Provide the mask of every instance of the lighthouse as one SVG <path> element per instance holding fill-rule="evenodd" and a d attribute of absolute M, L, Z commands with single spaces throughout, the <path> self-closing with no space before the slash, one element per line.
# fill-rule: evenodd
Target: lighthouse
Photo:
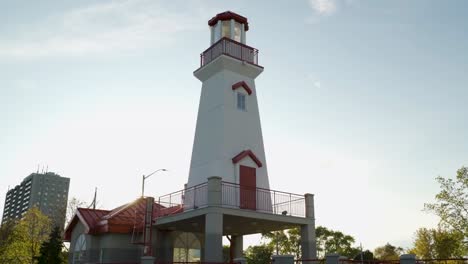
<path fill-rule="evenodd" d="M 257 97 L 257 89 L 254 81 L 263 71 L 263 67 L 258 64 L 258 50 L 247 45 L 246 37 L 249 26 L 247 18 L 232 12 L 228 11 L 216 15 L 208 21 L 210 32 L 210 47 L 201 54 L 200 61 L 200 68 L 194 71 L 194 76 L 202 82 L 202 86 L 187 188 L 207 182 L 207 178 L 214 176 L 222 177 L 222 181 L 252 188 L 270 189 Z M 244 204 L 244 207 L 254 207 L 259 205 L 251 204 Z"/>

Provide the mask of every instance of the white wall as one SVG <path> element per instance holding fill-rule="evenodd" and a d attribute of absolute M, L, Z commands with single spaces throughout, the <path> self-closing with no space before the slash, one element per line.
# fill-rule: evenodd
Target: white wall
<path fill-rule="evenodd" d="M 220 176 L 225 181 L 239 183 L 238 174 L 238 165 L 232 163 L 232 158 L 244 150 L 251 149 L 264 166 L 257 168 L 257 187 L 269 189 L 269 185 L 266 161 L 257 100 L 257 93 L 254 78 L 262 71 L 243 64 L 239 61 L 222 55 L 215 60 L 230 61 L 227 63 L 209 63 L 220 66 L 214 70 L 205 66 L 210 73 L 200 73 L 209 76 L 203 82 L 196 128 L 189 178 L 188 187 L 205 182 L 209 176 Z M 246 111 L 238 110 L 236 104 L 236 92 L 243 89 L 232 90 L 232 85 L 240 81 L 245 81 L 254 92 L 246 97 Z M 253 167 L 258 167 L 247 157 L 240 163 Z M 237 64 L 233 67 L 226 67 L 229 63 Z M 257 73 L 248 71 L 259 71 Z"/>

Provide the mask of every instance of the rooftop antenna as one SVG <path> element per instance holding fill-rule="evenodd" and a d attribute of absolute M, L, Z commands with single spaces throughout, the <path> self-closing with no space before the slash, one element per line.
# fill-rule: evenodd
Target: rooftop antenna
<path fill-rule="evenodd" d="M 48 164 L 46 167 L 46 171 L 44 172 L 48 173 Z"/>
<path fill-rule="evenodd" d="M 39 173 L 40 163 L 39 165 L 38 163 L 37 170 L 38 175 Z"/>
<path fill-rule="evenodd" d="M 97 191 L 97 187 L 95 187 L 95 191 L 93 200 L 89 207 L 87 208 L 91 208 L 91 206 L 94 211 L 96 208 Z"/>

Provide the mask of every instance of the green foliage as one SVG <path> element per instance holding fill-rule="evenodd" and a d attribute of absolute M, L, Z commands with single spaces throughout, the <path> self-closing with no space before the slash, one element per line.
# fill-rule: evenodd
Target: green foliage
<path fill-rule="evenodd" d="M 284 230 L 265 233 L 262 234 L 262 238 L 268 239 L 267 245 L 272 249 L 275 254 L 279 254 L 283 255 L 288 254 L 294 255 L 297 260 L 301 257 L 300 228 L 293 228 L 285 231 Z"/>
<path fill-rule="evenodd" d="M 463 167 L 457 171 L 456 179 L 446 179 L 440 176 L 436 178 L 440 185 L 441 190 L 435 197 L 437 202 L 435 203 L 425 204 L 425 209 L 434 213 L 440 217 L 440 225 L 447 228 L 453 229 L 462 234 L 465 238 L 468 237 L 468 167 Z"/>
<path fill-rule="evenodd" d="M 336 253 L 349 258 L 353 258 L 360 253 L 360 249 L 356 248 L 352 246 L 355 240 L 352 236 L 344 234 L 340 231 L 336 231 L 319 226 L 316 228 L 317 246 L 317 253 L 319 258 L 323 258 L 328 253 Z M 293 228 L 286 231 L 280 231 L 270 232 L 262 234 L 262 237 L 268 239 L 267 245 L 277 254 L 293 254 L 297 260 L 301 257 L 300 232 L 300 228 Z"/>
<path fill-rule="evenodd" d="M 27 211 L 23 218 L 14 226 L 6 239 L 2 244 L 0 252 L 0 263 L 9 263 L 28 264 L 26 263 L 34 264 L 36 258 L 39 254 L 40 245 L 46 240 L 50 231 L 50 224 L 51 222 L 48 217 L 41 213 L 42 212 L 38 209 L 34 207 Z"/>
<path fill-rule="evenodd" d="M 37 259 L 39 264 L 60 264 L 65 263 L 62 253 L 63 245 L 61 237 L 61 232 L 59 227 L 54 227 L 50 235 L 48 240 L 43 242 L 40 249 L 40 254 Z"/>
<path fill-rule="evenodd" d="M 366 261 L 370 261 L 374 260 L 374 255 L 370 250 L 366 250 L 362 252 L 362 260 Z M 361 252 L 359 252 L 354 258 L 354 260 L 361 260 Z"/>
<path fill-rule="evenodd" d="M 264 233 L 262 234 L 262 238 L 264 238 L 268 240 L 267 246 L 271 248 L 276 255 L 287 254 L 289 254 L 290 248 L 290 242 L 288 237 L 286 233 L 282 230 L 281 231 L 277 231 Z"/>
<path fill-rule="evenodd" d="M 229 263 L 230 261 L 230 246 L 224 245 L 223 246 L 223 262 L 225 263 Z"/>
<path fill-rule="evenodd" d="M 316 228 L 317 246 L 317 255 L 321 258 L 325 257 L 326 254 L 331 253 L 336 253 L 349 258 L 353 258 L 360 253 L 359 249 L 352 246 L 354 244 L 355 240 L 352 236 L 343 234 L 342 232 L 329 229 L 325 227 L 319 226 Z"/>
<path fill-rule="evenodd" d="M 255 246 L 249 246 L 245 252 L 247 263 L 252 264 L 260 264 L 271 263 L 271 258 L 273 251 L 273 249 L 269 246 L 265 244 L 261 245 Z"/>
<path fill-rule="evenodd" d="M 403 248 L 399 247 L 396 247 L 388 243 L 386 245 L 379 247 L 377 247 L 374 251 L 374 257 L 379 260 L 399 260 L 400 256 L 403 252 Z"/>
<path fill-rule="evenodd" d="M 440 228 L 436 229 L 431 229 L 421 228 L 416 231 L 413 248 L 409 252 L 415 254 L 418 258 L 425 259 L 436 259 L 459 258 L 463 257 L 464 255 L 468 253 L 463 243 L 463 236 L 461 233 L 454 230 L 445 230 Z"/>

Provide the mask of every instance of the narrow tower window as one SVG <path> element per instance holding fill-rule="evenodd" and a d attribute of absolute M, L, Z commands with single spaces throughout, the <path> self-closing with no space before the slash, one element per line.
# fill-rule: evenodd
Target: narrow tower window
<path fill-rule="evenodd" d="M 237 95 L 237 109 L 244 111 L 246 110 L 246 95 L 242 93 L 238 92 Z"/>

